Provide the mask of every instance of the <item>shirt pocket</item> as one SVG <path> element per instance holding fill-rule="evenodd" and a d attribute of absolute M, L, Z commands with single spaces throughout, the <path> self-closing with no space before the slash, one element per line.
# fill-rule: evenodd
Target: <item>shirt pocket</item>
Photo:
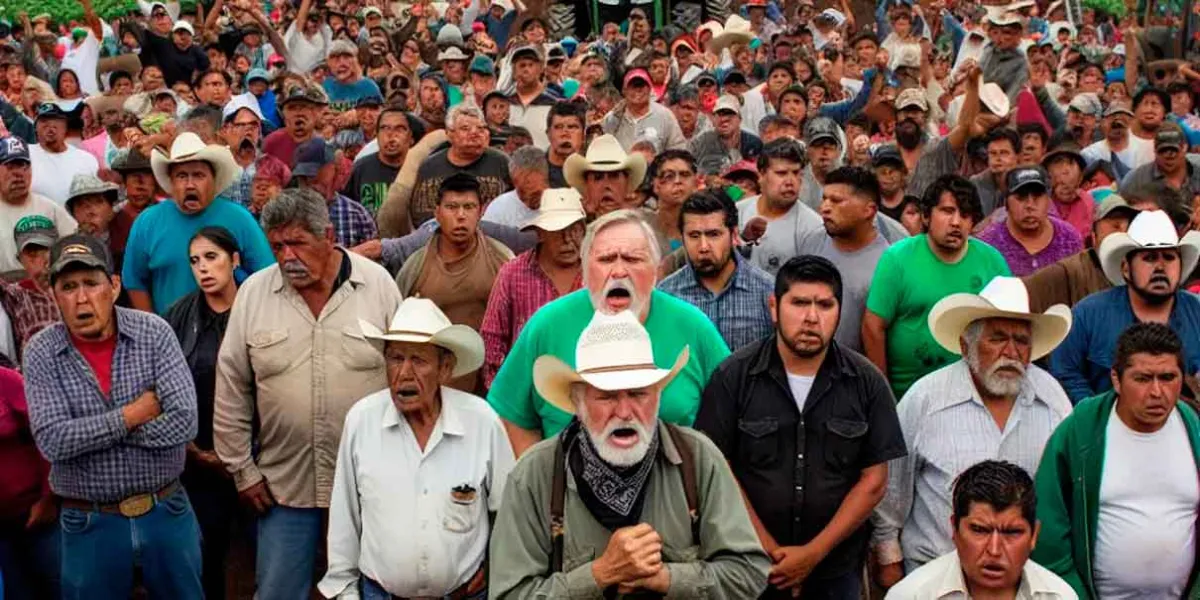
<path fill-rule="evenodd" d="M 753 467 L 769 467 L 777 463 L 779 452 L 779 421 L 772 417 L 758 419 L 743 419 L 738 421 L 738 428 L 741 433 L 742 442 L 740 450 L 742 461 Z"/>
<path fill-rule="evenodd" d="M 254 331 L 247 342 L 250 361 L 254 371 L 259 378 L 264 379 L 280 374 L 287 369 L 295 353 L 290 351 L 288 342 L 289 332 L 285 329 L 274 329 Z"/>
<path fill-rule="evenodd" d="M 469 498 L 457 497 L 453 493 L 448 493 L 446 502 L 443 507 L 443 526 L 448 531 L 456 533 L 469 533 L 477 527 L 482 509 L 482 494 L 474 491 Z"/>
<path fill-rule="evenodd" d="M 827 431 L 825 449 L 826 459 L 830 466 L 836 469 L 849 469 L 856 468 L 860 452 L 869 428 L 865 421 L 839 418 L 831 418 L 826 423 Z"/>
<path fill-rule="evenodd" d="M 357 326 L 346 326 L 342 332 L 343 359 L 348 368 L 357 371 L 373 371 L 383 368 L 384 360 L 381 348 L 365 337 Z"/>

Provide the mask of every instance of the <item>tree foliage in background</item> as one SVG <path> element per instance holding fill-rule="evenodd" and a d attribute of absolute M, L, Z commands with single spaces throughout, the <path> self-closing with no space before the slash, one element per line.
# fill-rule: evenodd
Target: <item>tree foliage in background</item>
<path fill-rule="evenodd" d="M 81 3 L 76 0 L 1 0 L 0 5 L 0 18 L 4 18 L 15 24 L 18 23 L 20 12 L 27 12 L 30 17 L 44 13 L 49 13 L 56 24 L 65 23 L 71 20 L 83 20 L 83 9 Z M 94 7 L 101 18 L 108 21 L 138 11 L 138 6 L 135 0 L 93 0 Z M 195 12 L 196 0 L 181 0 L 181 9 L 185 12 Z"/>
<path fill-rule="evenodd" d="M 1128 8 L 1123 0 L 1082 0 L 1081 4 L 1085 8 L 1089 8 L 1104 12 L 1108 14 L 1113 15 L 1119 18 L 1123 18 L 1127 12 Z"/>

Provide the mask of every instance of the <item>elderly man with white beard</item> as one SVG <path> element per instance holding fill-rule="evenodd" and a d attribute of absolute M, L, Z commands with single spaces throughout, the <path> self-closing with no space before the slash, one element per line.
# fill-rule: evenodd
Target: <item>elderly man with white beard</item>
<path fill-rule="evenodd" d="M 1048 372 L 1031 363 L 1059 346 L 1072 326 L 1071 312 L 1065 305 L 1053 305 L 1044 313 L 1030 313 L 1027 288 L 1019 278 L 997 276 L 978 294 L 954 293 L 935 304 L 929 315 L 930 332 L 942 347 L 964 358 L 918 379 L 897 405 L 900 422 L 909 454 L 890 463 L 887 495 L 874 513 L 872 547 L 880 564 L 879 583 L 888 588 L 918 566 L 954 550 L 951 527 L 951 487 L 958 474 L 982 460 L 1010 461 L 1031 473 L 1036 472 L 1044 447 L 1059 423 L 1070 414 L 1071 404 L 1063 388 Z"/>
<path fill-rule="evenodd" d="M 572 367 L 555 355 L 540 356 L 531 369 L 538 393 L 563 413 L 576 415 L 559 435 L 532 446 L 510 474 L 494 529 L 490 551 L 490 598 L 756 598 L 766 587 L 769 561 L 757 538 L 738 487 L 720 451 L 708 438 L 689 428 L 672 425 L 659 419 L 660 392 L 689 364 L 688 346 L 671 353 L 659 352 L 634 311 L 596 312 L 579 338 Z M 655 354 L 672 362 L 669 368 L 660 367 Z"/>
<path fill-rule="evenodd" d="M 671 358 L 686 346 L 692 349 L 680 375 L 661 391 L 662 421 L 690 426 L 698 410 L 700 394 L 715 369 L 730 351 L 710 318 L 693 305 L 655 289 L 661 256 L 656 231 L 637 211 L 624 209 L 606 214 L 590 224 L 581 245 L 583 289 L 565 295 L 543 306 L 526 323 L 492 382 L 487 400 L 503 420 L 516 456 L 544 438 L 553 436 L 569 424 L 571 412 L 547 401 L 533 385 L 532 373 L 534 361 L 547 353 L 570 363 L 574 355 L 575 343 L 596 312 L 611 314 L 627 310 L 637 316 L 654 341 L 654 355 L 661 359 Z"/>

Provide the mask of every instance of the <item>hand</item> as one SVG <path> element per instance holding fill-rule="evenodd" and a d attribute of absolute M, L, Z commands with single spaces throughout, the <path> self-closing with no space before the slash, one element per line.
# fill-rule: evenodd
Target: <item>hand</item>
<path fill-rule="evenodd" d="M 238 493 L 243 503 L 249 506 L 259 515 L 265 514 L 269 509 L 275 505 L 275 502 L 265 479 L 250 487 Z"/>
<path fill-rule="evenodd" d="M 127 429 L 132 430 L 151 421 L 161 414 L 161 408 L 154 390 L 148 390 L 133 401 L 122 408 L 122 413 Z"/>
<path fill-rule="evenodd" d="M 203 469 L 218 473 L 228 477 L 230 476 L 223 462 L 215 452 L 202 450 L 192 442 L 187 445 L 187 460 Z"/>
<path fill-rule="evenodd" d="M 37 501 L 31 508 L 29 516 L 25 525 L 25 530 L 32 530 L 52 524 L 58 518 L 59 506 L 57 498 L 52 494 L 48 493 Z"/>
<path fill-rule="evenodd" d="M 878 584 L 885 589 L 892 587 L 904 577 L 902 566 L 902 561 L 890 564 L 884 565 L 880 565 L 876 576 Z"/>
<path fill-rule="evenodd" d="M 754 217 L 748 221 L 742 232 L 741 236 L 744 242 L 753 245 L 764 235 L 768 224 L 765 218 L 759 217 Z"/>
<path fill-rule="evenodd" d="M 380 260 L 382 253 L 382 247 L 381 240 L 375 239 L 363 243 L 350 249 L 353 252 L 374 260 Z"/>
<path fill-rule="evenodd" d="M 876 69 L 881 72 L 887 69 L 890 61 L 890 55 L 886 50 L 881 48 L 877 51 L 875 65 Z"/>
<path fill-rule="evenodd" d="M 593 562 L 592 570 L 594 578 L 602 589 L 614 584 L 629 583 L 655 575 L 663 568 L 661 556 L 662 543 L 659 535 L 650 525 L 644 523 L 637 525 L 618 529 L 613 533 L 603 554 Z"/>
<path fill-rule="evenodd" d="M 781 589 L 792 588 L 802 583 L 820 561 L 824 558 L 824 553 L 818 551 L 812 543 L 800 546 L 786 546 L 779 548 L 772 553 L 772 559 L 775 564 L 771 568 L 769 575 L 769 583 Z"/>
<path fill-rule="evenodd" d="M 621 594 L 633 594 L 639 589 L 644 589 L 656 592 L 664 595 L 668 593 L 671 581 L 670 572 L 667 568 L 661 568 L 658 573 L 649 577 L 637 580 L 632 582 L 619 584 L 618 591 Z"/>
<path fill-rule="evenodd" d="M 973 86 L 977 89 L 981 85 L 982 69 L 978 64 L 972 62 L 965 71 L 966 83 L 969 89 Z"/>

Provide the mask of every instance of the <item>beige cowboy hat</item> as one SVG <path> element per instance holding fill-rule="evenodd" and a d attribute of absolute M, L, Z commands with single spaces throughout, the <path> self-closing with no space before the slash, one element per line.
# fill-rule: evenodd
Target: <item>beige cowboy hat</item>
<path fill-rule="evenodd" d="M 629 171 L 629 189 L 633 190 L 640 186 L 644 179 L 647 167 L 644 156 L 639 153 L 628 155 L 617 139 L 609 133 L 595 138 L 587 148 L 586 156 L 574 153 L 564 161 L 563 170 L 564 178 L 569 185 L 581 193 L 585 190 L 585 173 L 589 171 L 605 172 L 620 171 Z"/>
<path fill-rule="evenodd" d="M 1129 251 L 1145 249 L 1178 248 L 1181 256 L 1181 273 L 1184 278 L 1188 277 L 1194 270 L 1200 257 L 1200 232 L 1190 231 L 1180 238 L 1171 219 L 1163 210 L 1141 211 L 1135 216 L 1126 232 L 1113 233 L 1103 239 L 1098 252 L 1099 259 L 1104 273 L 1113 284 L 1118 286 L 1126 284 L 1121 266 Z"/>
<path fill-rule="evenodd" d="M 1031 362 L 1047 355 L 1063 341 L 1069 332 L 1072 322 L 1072 311 L 1064 304 L 1055 304 L 1040 314 L 1030 312 L 1028 291 L 1022 279 L 997 275 L 978 294 L 958 293 L 947 296 L 935 304 L 927 318 L 933 338 L 944 348 L 954 354 L 961 354 L 960 337 L 970 324 L 980 319 L 1001 318 L 1025 320 L 1031 322 L 1032 336 Z"/>
<path fill-rule="evenodd" d="M 734 44 L 748 44 L 756 37 L 752 30 L 750 22 L 737 14 L 733 14 L 728 17 L 722 29 L 716 33 L 709 42 L 709 47 L 713 53 L 717 53 Z"/>
<path fill-rule="evenodd" d="M 534 363 L 533 378 L 535 389 L 547 402 L 568 413 L 575 413 L 574 403 L 570 393 L 571 384 L 582 382 L 602 390 L 611 391 L 643 388 L 658 384 L 664 387 L 674 378 L 688 361 L 689 351 L 686 346 L 680 351 L 670 369 L 659 368 L 654 360 L 654 350 L 649 334 L 633 313 L 623 311 L 613 315 L 597 312 L 581 334 L 576 347 L 575 368 L 568 366 L 563 360 L 551 355 L 540 356 Z"/>
<path fill-rule="evenodd" d="M 1006 117 L 1011 110 L 1011 103 L 1004 89 L 994 82 L 988 82 L 982 84 L 979 91 L 980 101 L 985 108 L 994 115 L 1001 117 Z"/>
<path fill-rule="evenodd" d="M 484 361 L 484 343 L 479 334 L 469 326 L 452 324 L 434 302 L 426 298 L 409 297 L 403 301 L 394 314 L 387 331 L 381 331 L 369 322 L 359 319 L 359 326 L 365 338 L 380 340 L 430 344 L 446 349 L 454 354 L 456 361 L 452 376 L 457 377 L 470 373 L 480 368 Z"/>
<path fill-rule="evenodd" d="M 579 192 L 572 188 L 551 188 L 545 190 L 542 194 L 539 208 L 536 214 L 521 225 L 520 230 L 524 231 L 534 227 L 547 231 L 559 231 L 568 227 L 576 222 L 584 221 L 587 217 L 582 205 L 582 199 Z"/>
<path fill-rule="evenodd" d="M 200 161 L 207 162 L 212 166 L 214 181 L 214 195 L 219 194 L 230 186 L 240 171 L 228 148 L 220 145 L 206 145 L 196 133 L 186 132 L 179 135 L 172 144 L 169 155 L 157 147 L 152 151 L 150 159 L 152 171 L 158 184 L 162 189 L 170 191 L 172 187 L 169 169 L 171 165 Z"/>

